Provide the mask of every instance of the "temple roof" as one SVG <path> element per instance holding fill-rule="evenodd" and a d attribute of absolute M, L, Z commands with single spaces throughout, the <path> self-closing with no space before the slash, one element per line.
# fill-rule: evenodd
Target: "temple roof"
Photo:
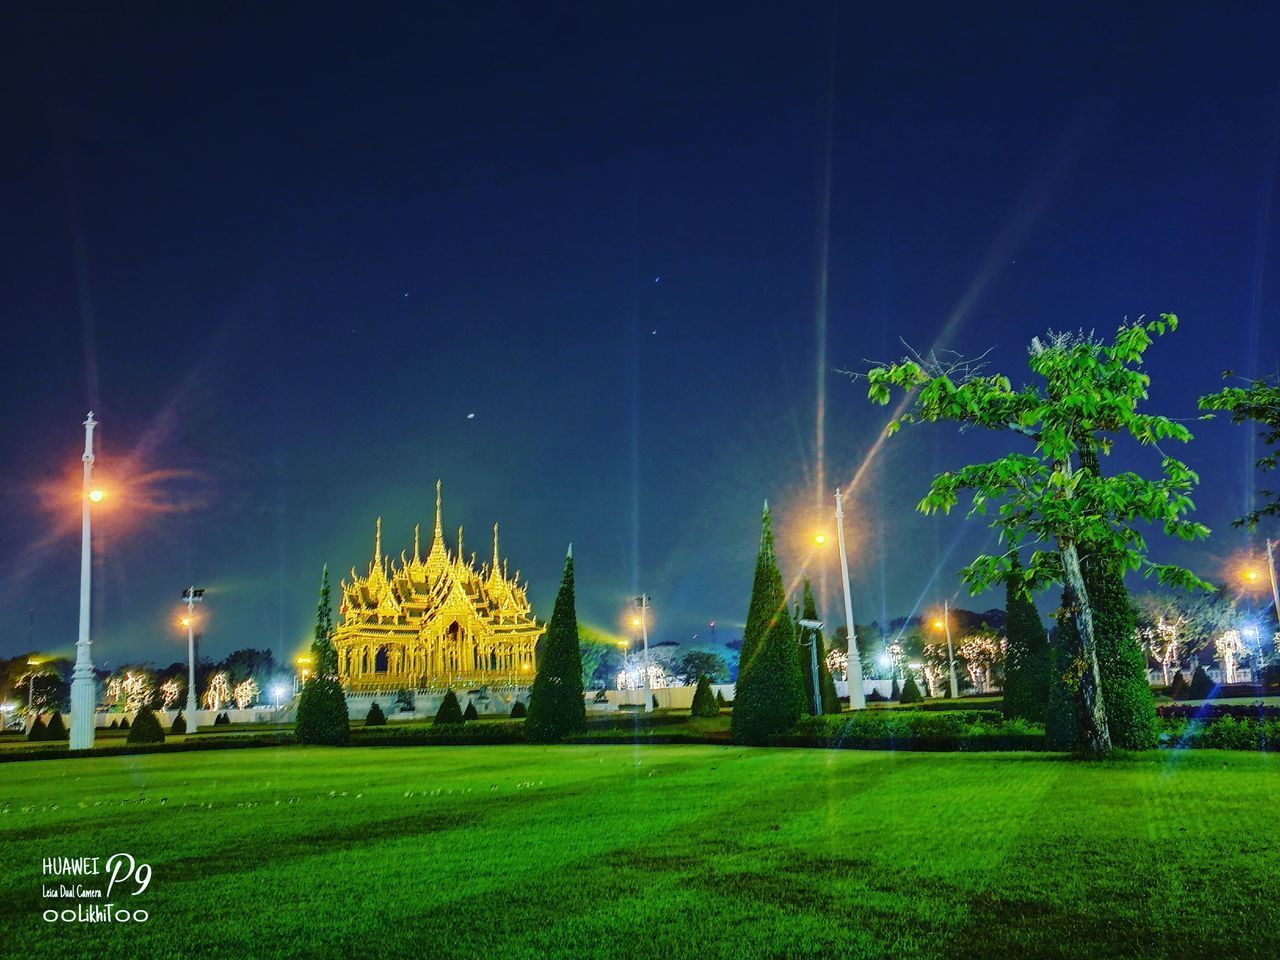
<path fill-rule="evenodd" d="M 512 578 L 507 576 L 505 562 L 499 554 L 498 525 L 493 526 L 493 560 L 477 567 L 474 553 L 468 561 L 462 554 L 462 531 L 459 527 L 457 552 L 451 552 L 444 541 L 441 484 L 437 482 L 434 534 L 425 559 L 421 556 L 418 526 L 414 528 L 412 555 L 401 553 L 398 561 L 383 554 L 381 519 L 376 520 L 374 554 L 363 577 L 352 567 L 349 581 L 342 581 L 341 609 L 346 626 L 362 623 L 416 623 L 433 620 L 442 607 L 461 603 L 471 608 L 473 615 L 498 630 L 539 629 L 527 598 L 527 586 L 519 583 L 519 572 Z"/>

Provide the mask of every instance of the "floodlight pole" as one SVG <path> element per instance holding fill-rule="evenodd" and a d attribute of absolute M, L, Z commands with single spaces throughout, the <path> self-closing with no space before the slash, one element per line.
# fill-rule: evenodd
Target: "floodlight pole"
<path fill-rule="evenodd" d="M 650 598 L 645 594 L 641 594 L 637 599 L 639 604 L 642 633 L 643 651 L 644 692 L 644 712 L 648 712 L 652 705 L 652 696 L 650 682 L 650 664 L 647 631 L 647 612 Z"/>
<path fill-rule="evenodd" d="M 949 618 L 949 600 L 944 599 L 944 605 L 943 620 L 948 649 L 949 677 L 949 686 L 950 696 L 953 701 L 958 699 L 958 686 L 955 665 L 954 653 Z"/>
<path fill-rule="evenodd" d="M 93 434 L 96 422 L 90 410 L 85 423 L 85 447 L 83 455 L 81 581 L 78 641 L 76 645 L 77 652 L 71 688 L 71 708 L 72 718 L 69 747 L 73 750 L 84 750 L 92 748 L 94 740 L 94 712 L 96 697 L 96 684 L 90 650 L 91 554 L 91 515 L 90 484 L 94 461 Z"/>
<path fill-rule="evenodd" d="M 847 661 L 846 672 L 850 709 L 855 711 L 866 707 L 861 665 L 856 638 L 856 631 L 853 616 L 846 544 L 844 533 L 844 516 L 841 491 L 838 487 L 835 492 L 835 515 L 841 564 L 841 570 L 847 630 Z"/>
<path fill-rule="evenodd" d="M 800 619 L 799 623 L 801 631 L 801 641 L 803 645 L 805 630 L 809 631 L 810 662 L 812 682 L 814 715 L 818 716 L 823 713 L 818 669 L 817 646 L 817 635 L 824 625 L 822 621 Z"/>

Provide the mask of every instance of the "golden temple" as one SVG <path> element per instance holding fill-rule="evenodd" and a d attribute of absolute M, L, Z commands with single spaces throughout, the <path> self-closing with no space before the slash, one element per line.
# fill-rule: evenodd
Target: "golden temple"
<path fill-rule="evenodd" d="M 509 579 L 498 551 L 498 525 L 493 526 L 493 561 L 477 568 L 474 552 L 469 562 L 463 560 L 461 526 L 456 554 L 450 555 L 442 533 L 441 484 L 437 481 L 434 537 L 426 557 L 421 557 L 418 530 L 415 526 L 412 557 L 402 553 L 398 564 L 382 554 L 380 517 L 376 523 L 374 555 L 366 577 L 351 569 L 351 582 L 342 581 L 340 607 L 342 620 L 333 633 L 342 684 L 352 693 L 436 689 L 464 684 L 525 685 L 532 682 L 536 644 L 545 628 L 534 618 L 518 573 Z"/>

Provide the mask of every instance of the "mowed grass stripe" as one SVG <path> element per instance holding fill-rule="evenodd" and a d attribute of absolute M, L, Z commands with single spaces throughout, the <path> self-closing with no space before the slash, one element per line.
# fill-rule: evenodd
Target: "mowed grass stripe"
<path fill-rule="evenodd" d="M 11 868 L 0 879 L 8 944 L 59 957 L 573 956 L 1051 957 L 1276 956 L 1275 856 L 1280 825 L 1273 797 L 1280 781 L 1269 757 L 1205 752 L 1190 757 L 1159 754 L 1095 765 L 1040 755 L 945 755 L 671 746 L 578 746 L 263 750 L 56 761 L 9 766 L 0 789 L 0 831 Z M 153 919 L 143 927 L 51 927 L 39 921 L 39 862 L 44 855 L 104 855 L 126 849 L 155 866 L 153 888 L 144 897 Z"/>

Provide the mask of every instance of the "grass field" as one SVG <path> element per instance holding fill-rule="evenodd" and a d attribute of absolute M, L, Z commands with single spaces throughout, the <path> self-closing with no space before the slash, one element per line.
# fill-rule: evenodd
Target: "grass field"
<path fill-rule="evenodd" d="M 5 855 L 0 881 L 0 952 L 25 958 L 482 957 L 892 957 L 899 958 L 1156 957 L 1280 957 L 1280 803 L 1280 768 L 1274 755 L 1215 752 L 1159 753 L 1096 764 L 1025 754 L 920 754 L 679 746 L 519 747 L 347 749 L 293 748 L 52 761 L 6 765 L 0 773 L 0 829 Z M 67 904 L 41 898 L 42 857 L 106 856 L 121 850 L 153 865 L 154 879 L 142 896 L 111 899 L 151 913 L 143 925 L 45 923 L 40 912 Z"/>

